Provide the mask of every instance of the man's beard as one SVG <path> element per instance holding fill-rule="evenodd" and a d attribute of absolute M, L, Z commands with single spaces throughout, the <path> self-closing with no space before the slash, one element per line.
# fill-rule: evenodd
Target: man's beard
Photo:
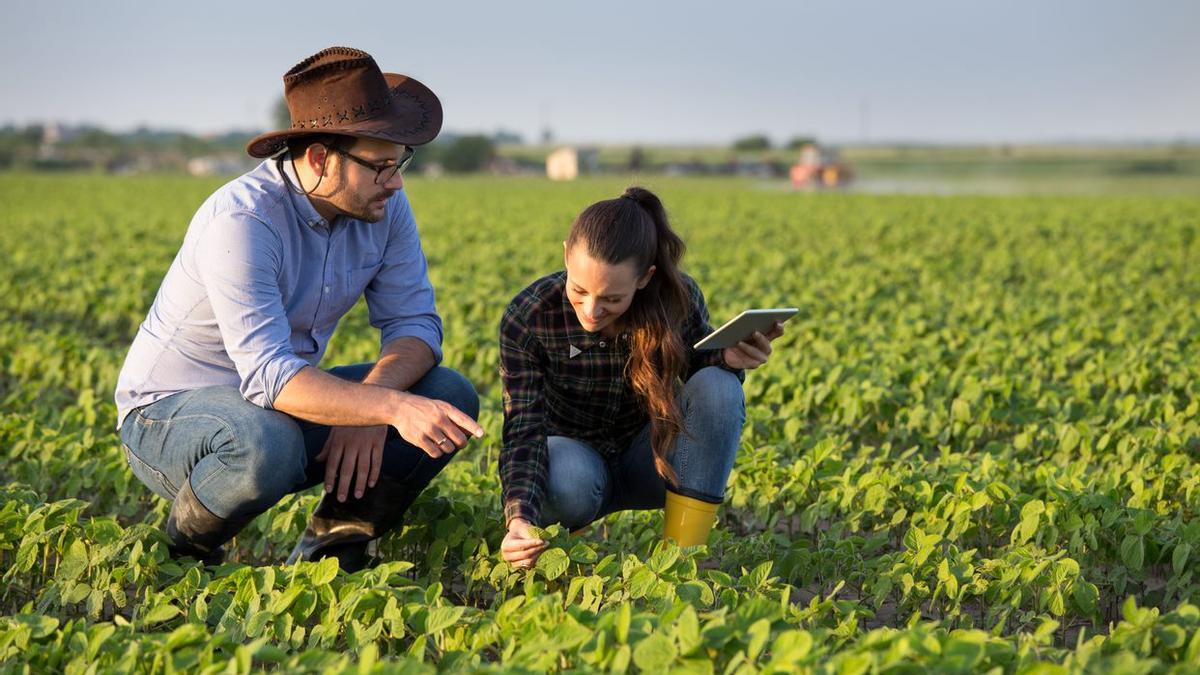
<path fill-rule="evenodd" d="M 369 223 L 375 223 L 383 220 L 387 213 L 386 205 L 387 201 L 391 197 L 391 193 L 387 193 L 386 198 L 381 204 L 381 208 L 377 211 L 373 211 L 373 206 L 378 203 L 379 196 L 370 200 L 363 200 L 355 199 L 344 205 L 339 205 L 339 209 L 343 211 L 346 216 Z"/>

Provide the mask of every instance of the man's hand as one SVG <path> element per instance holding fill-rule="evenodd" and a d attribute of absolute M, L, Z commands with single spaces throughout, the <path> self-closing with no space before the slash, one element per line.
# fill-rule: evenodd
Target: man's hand
<path fill-rule="evenodd" d="M 361 498 L 367 488 L 373 488 L 377 483 L 381 470 L 384 444 L 387 434 L 387 426 L 371 426 L 367 427 L 333 427 L 323 448 L 316 461 L 325 461 L 325 493 L 333 493 L 336 484 L 338 502 L 344 502 L 348 495 L 352 480 L 356 477 L 354 488 L 354 498 Z"/>
<path fill-rule="evenodd" d="M 402 438 L 415 446 L 420 448 L 433 458 L 441 457 L 465 446 L 470 435 L 480 439 L 484 434 L 483 428 L 466 413 L 443 401 L 406 394 L 403 406 L 397 411 L 391 424 L 396 428 Z"/>
<path fill-rule="evenodd" d="M 776 321 L 767 333 L 756 332 L 752 334 L 750 338 L 738 343 L 735 347 L 726 348 L 723 352 L 723 357 L 726 365 L 731 368 L 740 369 L 753 369 L 765 364 L 768 360 L 772 351 L 771 342 L 783 335 L 784 331 L 783 325 Z"/>
<path fill-rule="evenodd" d="M 528 568 L 533 566 L 542 552 L 546 549 L 547 545 L 543 540 L 534 536 L 529 523 L 522 518 L 515 518 L 509 523 L 507 533 L 501 545 L 502 558 L 515 567 Z"/>

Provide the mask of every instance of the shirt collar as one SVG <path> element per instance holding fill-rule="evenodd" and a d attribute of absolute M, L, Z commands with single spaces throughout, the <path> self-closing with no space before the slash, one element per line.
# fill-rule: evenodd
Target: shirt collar
<path fill-rule="evenodd" d="M 282 163 L 271 160 L 271 169 L 284 187 L 300 221 L 314 228 L 319 227 L 329 227 L 329 223 L 318 213 L 309 198 L 300 192 L 299 181 L 296 175 L 291 161 L 285 157 Z M 284 174 L 278 173 L 281 166 Z"/>

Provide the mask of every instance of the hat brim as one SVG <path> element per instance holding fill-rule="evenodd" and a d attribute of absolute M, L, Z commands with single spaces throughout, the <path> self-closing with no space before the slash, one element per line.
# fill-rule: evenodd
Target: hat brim
<path fill-rule="evenodd" d="M 248 143 L 246 150 L 250 156 L 261 159 L 274 156 L 285 149 L 289 139 L 301 136 L 319 134 L 334 134 L 375 139 L 408 146 L 417 146 L 429 143 L 439 134 L 442 124 L 442 109 L 439 99 L 430 89 L 418 81 L 405 75 L 393 73 L 383 73 L 391 93 L 390 105 L 386 111 L 370 119 L 308 128 L 294 128 L 264 133 L 257 136 Z"/>

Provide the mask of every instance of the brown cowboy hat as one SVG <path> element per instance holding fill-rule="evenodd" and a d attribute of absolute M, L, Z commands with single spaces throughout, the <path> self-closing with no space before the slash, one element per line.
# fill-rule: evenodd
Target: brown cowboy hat
<path fill-rule="evenodd" d="M 247 153 L 256 158 L 270 157 L 285 149 L 288 139 L 299 136 L 328 133 L 371 138 L 414 147 L 432 141 L 439 133 L 442 123 L 442 107 L 436 95 L 417 80 L 401 74 L 383 73 L 370 55 L 360 50 L 344 47 L 333 47 L 321 51 L 300 62 L 284 75 L 285 96 L 292 123 L 289 129 L 261 134 L 248 142 Z"/>

